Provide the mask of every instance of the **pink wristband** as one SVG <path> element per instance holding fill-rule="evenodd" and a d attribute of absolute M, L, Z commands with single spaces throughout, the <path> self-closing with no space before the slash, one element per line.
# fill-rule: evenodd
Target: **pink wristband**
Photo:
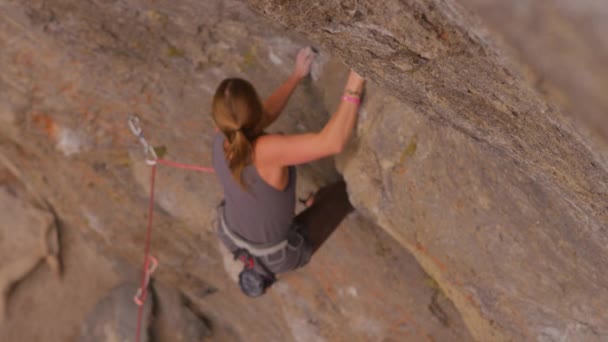
<path fill-rule="evenodd" d="M 358 97 L 354 97 L 346 95 L 343 95 L 341 99 L 344 101 L 351 102 L 351 103 L 360 104 L 360 99 Z"/>

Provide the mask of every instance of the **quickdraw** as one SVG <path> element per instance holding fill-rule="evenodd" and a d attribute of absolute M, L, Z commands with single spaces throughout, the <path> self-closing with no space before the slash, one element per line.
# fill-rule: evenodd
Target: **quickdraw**
<path fill-rule="evenodd" d="M 158 157 L 154 149 L 146 140 L 143 135 L 143 131 L 141 127 L 139 118 L 135 114 L 130 114 L 128 120 L 128 125 L 132 133 L 137 137 L 138 137 L 139 141 L 142 145 L 144 150 L 144 154 L 146 157 L 146 163 L 150 165 L 157 165 Z"/>
<path fill-rule="evenodd" d="M 156 168 L 158 164 L 162 164 L 177 168 L 211 173 L 215 171 L 212 168 L 186 164 L 182 164 L 160 159 L 152 146 L 147 141 L 144 137 L 139 118 L 132 113 L 128 118 L 128 125 L 131 131 L 138 139 L 144 150 L 145 159 L 146 163 L 152 167 L 150 182 L 150 191 L 148 215 L 148 222 L 145 243 L 144 260 L 143 264 L 141 284 L 134 297 L 134 302 L 139 306 L 137 322 L 136 338 L 136 342 L 139 342 L 140 338 L 144 305 L 147 298 L 148 291 L 148 287 L 152 275 L 159 265 L 158 260 L 150 254 L 151 231 L 153 220 L 154 198 Z"/>

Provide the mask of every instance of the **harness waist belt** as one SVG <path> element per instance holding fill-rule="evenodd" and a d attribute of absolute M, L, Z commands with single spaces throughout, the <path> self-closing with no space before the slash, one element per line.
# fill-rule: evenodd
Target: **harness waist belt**
<path fill-rule="evenodd" d="M 221 231 L 238 247 L 248 250 L 250 254 L 259 257 L 263 257 L 277 252 L 285 248 L 288 244 L 287 238 L 280 242 L 275 245 L 268 247 L 263 247 L 257 246 L 241 238 L 231 231 L 227 226 L 224 214 L 223 206 L 218 209 L 218 211 Z"/>

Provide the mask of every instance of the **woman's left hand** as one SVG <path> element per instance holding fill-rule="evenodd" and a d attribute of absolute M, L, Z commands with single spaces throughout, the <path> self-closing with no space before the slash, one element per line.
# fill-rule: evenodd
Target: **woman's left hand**
<path fill-rule="evenodd" d="M 296 58 L 296 64 L 294 69 L 293 76 L 299 80 L 307 76 L 310 71 L 311 64 L 315 56 L 315 54 L 310 46 L 300 49 Z"/>

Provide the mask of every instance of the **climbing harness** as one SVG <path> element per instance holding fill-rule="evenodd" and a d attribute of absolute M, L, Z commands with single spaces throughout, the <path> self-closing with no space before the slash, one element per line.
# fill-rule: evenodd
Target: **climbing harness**
<path fill-rule="evenodd" d="M 269 247 L 257 246 L 241 238 L 231 231 L 227 226 L 225 219 L 225 215 L 222 205 L 218 210 L 218 216 L 221 230 L 238 248 L 246 250 L 251 254 L 258 257 L 262 257 L 273 254 L 285 248 L 288 244 L 288 240 L 286 239 L 276 244 Z"/>
<path fill-rule="evenodd" d="M 246 241 L 230 230 L 226 223 L 224 209 L 223 201 L 218 208 L 219 230 L 238 248 L 233 252 L 234 260 L 240 260 L 244 264 L 243 268 L 239 274 L 238 281 L 242 292 L 249 297 L 258 297 L 265 293 L 266 289 L 272 285 L 276 280 L 275 274 L 266 267 L 261 258 L 268 256 L 281 251 L 285 252 L 285 249 L 288 245 L 288 240 L 286 239 L 270 246 L 257 245 Z"/>
<path fill-rule="evenodd" d="M 211 173 L 214 172 L 213 168 L 204 167 L 193 165 L 185 164 L 159 159 L 154 149 L 146 140 L 143 135 L 143 131 L 140 126 L 140 120 L 136 115 L 131 114 L 128 119 L 128 125 L 132 133 L 136 136 L 143 147 L 146 159 L 146 163 L 151 166 L 150 189 L 148 216 L 148 222 L 146 234 L 143 266 L 141 284 L 134 297 L 134 301 L 139 307 L 138 312 L 136 336 L 136 342 L 139 342 L 140 338 L 144 305 L 147 298 L 147 292 L 149 283 L 152 275 L 158 266 L 158 260 L 150 254 L 151 229 L 153 220 L 154 195 L 156 170 L 158 163 L 177 168 Z"/>

